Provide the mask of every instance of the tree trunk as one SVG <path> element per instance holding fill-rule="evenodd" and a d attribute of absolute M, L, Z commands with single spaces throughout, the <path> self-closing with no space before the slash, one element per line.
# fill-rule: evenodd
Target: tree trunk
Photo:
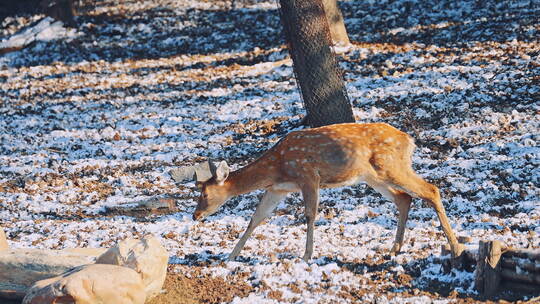
<path fill-rule="evenodd" d="M 62 22 L 67 25 L 72 26 L 76 25 L 74 17 L 76 15 L 75 0 L 20 0 L 16 1 L 6 1 L 0 4 L 0 20 L 3 20 L 5 17 L 26 14 L 45 13 L 44 14 Z"/>
<path fill-rule="evenodd" d="M 300 88 L 307 114 L 305 122 L 312 127 L 347 122 L 355 122 L 351 106 L 342 77 L 342 73 L 339 67 L 336 57 L 331 48 L 331 42 L 329 26 L 326 18 L 322 0 L 280 0 L 282 21 L 286 37 L 293 62 L 295 75 Z"/>
<path fill-rule="evenodd" d="M 61 21 L 65 24 L 72 27 L 76 25 L 74 17 L 76 13 L 74 4 L 74 0 L 42 0 L 41 5 L 46 15 L 47 15 L 57 20 Z"/>
<path fill-rule="evenodd" d="M 350 43 L 344 23 L 343 17 L 336 0 L 322 0 L 325 12 L 326 17 L 329 25 L 330 33 L 332 39 L 334 44 L 341 45 L 349 45 Z"/>

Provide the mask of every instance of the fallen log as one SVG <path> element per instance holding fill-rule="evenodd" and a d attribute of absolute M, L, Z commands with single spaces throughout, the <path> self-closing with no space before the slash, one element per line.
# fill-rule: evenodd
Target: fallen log
<path fill-rule="evenodd" d="M 501 289 L 508 289 L 532 294 L 537 293 L 538 293 L 539 289 L 538 285 L 529 284 L 520 282 L 517 282 L 506 280 L 501 284 Z M 537 303 L 535 302 L 524 302 L 527 303 Z"/>
<path fill-rule="evenodd" d="M 512 257 L 521 258 L 534 260 L 540 263 L 540 250 L 536 249 L 537 250 L 529 249 L 524 249 L 508 248 L 505 253 L 505 256 L 510 257 Z"/>
<path fill-rule="evenodd" d="M 159 197 L 155 197 L 127 204 L 115 206 L 109 206 L 105 207 L 104 215 L 121 215 L 137 217 L 146 217 L 151 214 L 168 214 L 172 213 L 177 212 L 176 203 L 176 199 L 172 197 L 168 196 L 163 196 Z"/>
<path fill-rule="evenodd" d="M 540 290 L 540 274 L 532 274 L 524 272 L 520 273 L 516 272 L 516 271 L 504 268 L 500 270 L 500 274 L 502 278 L 506 279 L 511 281 L 537 285 L 538 285 L 537 289 L 538 287 Z"/>
<path fill-rule="evenodd" d="M 529 272 L 538 273 L 540 276 L 540 263 L 536 262 L 536 263 L 526 259 L 517 260 L 514 258 L 505 256 L 504 258 L 503 256 L 502 265 L 501 263 L 502 268 L 511 269 L 517 271 L 518 268 Z"/>

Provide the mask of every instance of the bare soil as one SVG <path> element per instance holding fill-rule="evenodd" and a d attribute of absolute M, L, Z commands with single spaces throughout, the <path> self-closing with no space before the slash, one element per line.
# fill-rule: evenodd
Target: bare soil
<path fill-rule="evenodd" d="M 189 272 L 178 272 L 186 269 L 170 266 L 168 274 L 163 288 L 165 292 L 147 302 L 149 304 L 175 304 L 184 303 L 188 304 L 199 303 L 220 303 L 232 301 L 236 296 L 241 297 L 245 297 L 253 290 L 252 286 L 241 280 L 241 277 L 231 278 L 230 280 L 226 280 L 221 277 L 212 277 L 211 274 L 202 272 L 200 267 L 190 267 Z"/>

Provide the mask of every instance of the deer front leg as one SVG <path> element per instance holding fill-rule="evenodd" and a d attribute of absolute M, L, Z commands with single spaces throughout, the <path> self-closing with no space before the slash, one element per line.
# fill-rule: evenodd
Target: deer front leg
<path fill-rule="evenodd" d="M 306 250 L 302 259 L 307 262 L 311 259 L 313 253 L 314 231 L 314 224 L 317 214 L 319 202 L 319 182 L 320 178 L 317 173 L 314 177 L 307 178 L 308 182 L 301 186 L 301 190 L 305 206 L 305 213 L 307 225 Z"/>
<path fill-rule="evenodd" d="M 246 230 L 242 236 L 229 256 L 228 259 L 230 261 L 234 260 L 239 254 L 248 239 L 256 227 L 267 217 L 268 217 L 277 206 L 281 200 L 287 196 L 288 192 L 280 192 L 276 191 L 268 190 L 264 195 L 257 207 L 255 212 L 251 219 L 249 224 Z"/>

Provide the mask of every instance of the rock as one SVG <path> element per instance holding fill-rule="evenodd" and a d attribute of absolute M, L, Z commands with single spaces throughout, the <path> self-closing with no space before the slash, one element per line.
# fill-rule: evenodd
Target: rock
<path fill-rule="evenodd" d="M 113 265 L 97 264 L 80 266 L 59 276 L 36 282 L 29 290 L 23 300 L 23 304 L 73 303 L 80 304 L 89 304 L 93 303 L 110 304 L 122 303 L 123 304 L 144 304 L 146 297 L 141 277 L 137 272 L 130 268 Z"/>
<path fill-rule="evenodd" d="M 9 247 L 5 234 L 2 227 L 0 225 L 0 251 L 3 251 L 8 249 Z"/>
<path fill-rule="evenodd" d="M 64 252 L 69 253 L 79 254 L 95 258 L 96 259 L 101 255 L 109 249 L 107 248 L 67 248 L 60 251 Z"/>
<path fill-rule="evenodd" d="M 92 264 L 95 260 L 95 256 L 90 256 L 77 253 L 73 253 L 55 250 L 25 249 L 9 249 L 0 252 L 0 294 L 4 291 L 10 292 L 12 291 L 23 292 L 33 285 L 37 281 L 57 276 L 75 267 L 87 264 Z"/>
<path fill-rule="evenodd" d="M 148 299 L 152 298 L 161 291 L 166 275 L 168 260 L 168 254 L 166 250 L 160 243 L 158 239 L 152 236 L 147 236 L 141 240 L 129 239 L 119 242 L 116 246 L 111 248 L 101 255 L 96 261 L 97 264 L 109 264 L 123 266 L 131 268 L 138 272 L 141 276 Z"/>

